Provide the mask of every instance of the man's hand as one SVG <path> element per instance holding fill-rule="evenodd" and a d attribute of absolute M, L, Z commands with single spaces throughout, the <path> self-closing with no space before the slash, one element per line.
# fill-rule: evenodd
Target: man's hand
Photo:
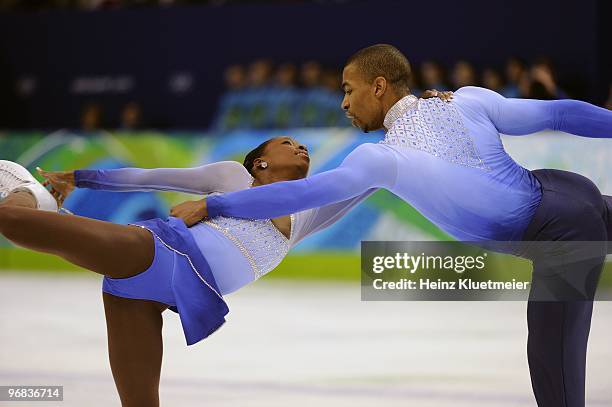
<path fill-rule="evenodd" d="M 453 96 L 453 92 L 451 91 L 438 91 L 434 89 L 435 90 L 427 90 L 422 93 L 421 98 L 426 99 L 430 98 L 437 97 L 444 101 L 449 102 L 452 100 Z"/>
<path fill-rule="evenodd" d="M 203 199 L 198 201 L 187 201 L 176 206 L 171 209 L 170 215 L 174 217 L 180 218 L 183 220 L 187 227 L 191 227 L 200 221 L 208 217 L 207 209 L 206 205 L 206 201 L 207 200 Z"/>
<path fill-rule="evenodd" d="M 50 192 L 53 195 L 57 202 L 59 207 L 62 207 L 64 201 L 72 192 L 75 188 L 75 180 L 74 171 L 62 171 L 58 172 L 54 171 L 45 171 L 38 167 L 37 168 L 38 173 L 45 178 L 45 180 L 42 185 L 46 187 L 51 186 Z"/>

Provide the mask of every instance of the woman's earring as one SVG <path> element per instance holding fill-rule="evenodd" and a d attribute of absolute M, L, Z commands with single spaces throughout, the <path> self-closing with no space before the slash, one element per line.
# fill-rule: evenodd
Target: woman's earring
<path fill-rule="evenodd" d="M 265 167 L 266 169 L 268 165 L 267 162 L 262 162 L 260 165 L 260 167 L 265 169 Z"/>

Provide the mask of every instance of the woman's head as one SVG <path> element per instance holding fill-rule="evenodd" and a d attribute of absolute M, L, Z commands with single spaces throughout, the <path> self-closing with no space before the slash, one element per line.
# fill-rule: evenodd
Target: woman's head
<path fill-rule="evenodd" d="M 292 138 L 283 136 L 270 139 L 263 143 L 246 155 L 244 162 L 244 166 L 255 179 L 257 184 L 266 184 L 279 181 L 299 179 L 303 178 L 307 175 L 309 167 L 310 159 L 307 148 Z"/>

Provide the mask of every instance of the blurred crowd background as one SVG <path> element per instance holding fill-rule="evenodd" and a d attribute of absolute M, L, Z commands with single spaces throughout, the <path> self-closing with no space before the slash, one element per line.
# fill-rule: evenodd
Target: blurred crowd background
<path fill-rule="evenodd" d="M 379 42 L 393 43 L 409 57 L 413 71 L 411 90 L 416 96 L 426 89 L 456 90 L 469 84 L 489 88 L 507 97 L 546 99 L 576 98 L 612 109 L 612 85 L 610 77 L 609 37 L 604 28 L 605 1 L 587 0 L 579 5 L 569 1 L 554 2 L 547 0 L 537 5 L 527 0 L 519 0 L 512 8 L 478 1 L 461 6 L 445 0 L 437 6 L 393 1 L 339 0 L 309 0 L 251 1 L 229 0 L 0 0 L 0 129 L 53 129 L 66 128 L 93 131 L 100 129 L 197 129 L 223 132 L 238 129 L 278 129 L 351 126 L 341 109 L 341 69 L 346 58 L 359 48 Z M 362 19 L 376 9 L 385 11 L 375 25 Z M 488 12 L 496 16 L 493 22 L 482 17 Z M 405 14 L 409 24 L 397 25 Z"/>
<path fill-rule="evenodd" d="M 350 126 L 340 107 L 342 96 L 340 89 L 341 73 L 338 67 L 324 67 L 318 61 L 309 61 L 300 66 L 289 62 L 277 64 L 265 59 L 259 59 L 248 65 L 231 65 L 225 71 L 224 80 L 226 89 L 221 97 L 213 128 L 219 130 L 229 130 L 237 128 L 272 128 Z M 548 58 L 542 57 L 530 63 L 518 57 L 509 57 L 503 67 L 486 66 L 478 68 L 468 61 L 460 59 L 450 66 L 446 66 L 434 60 L 426 60 L 413 68 L 411 92 L 419 96 L 426 89 L 453 90 L 466 86 L 479 86 L 491 89 L 509 98 L 530 98 L 546 100 L 570 98 L 572 93 L 568 90 L 572 84 L 566 89 L 561 78 L 557 78 L 555 67 Z M 612 85 L 605 106 L 612 110 Z M 126 107 L 127 117 L 131 117 L 132 105 Z M 130 121 L 122 120 L 123 127 Z"/>
<path fill-rule="evenodd" d="M 343 95 L 341 91 L 341 67 L 326 67 L 316 60 L 310 60 L 300 65 L 290 62 L 276 63 L 268 59 L 258 59 L 249 64 L 231 64 L 224 70 L 225 91 L 219 96 L 218 108 L 210 125 L 213 130 L 225 131 L 235 129 L 282 129 L 300 127 L 328 127 L 351 126 L 340 106 Z M 545 100 L 572 98 L 571 83 L 564 87 L 563 78 L 558 78 L 553 64 L 548 58 L 542 57 L 530 63 L 518 57 L 508 57 L 505 65 L 501 67 L 486 66 L 478 69 L 470 61 L 460 60 L 450 66 L 446 66 L 434 60 L 427 60 L 413 67 L 411 92 L 418 96 L 425 90 L 454 91 L 465 86 L 481 86 L 495 91 L 508 98 L 529 98 Z M 84 106 L 81 118 L 81 128 L 88 131 L 106 127 L 121 129 L 140 129 L 152 126 L 144 120 L 142 108 L 138 101 L 131 101 L 124 105 L 119 117 L 105 119 L 103 105 L 93 102 Z M 612 84 L 608 96 L 603 106 L 612 110 Z"/>
<path fill-rule="evenodd" d="M 233 64 L 226 67 L 222 78 L 225 88 L 218 98 L 218 107 L 207 129 L 225 131 L 236 129 L 283 129 L 301 127 L 332 127 L 351 126 L 340 106 L 343 95 L 341 89 L 341 67 L 327 67 L 314 59 L 301 64 L 286 62 L 275 62 L 269 59 L 258 59 L 248 64 Z M 411 92 L 418 96 L 426 90 L 454 91 L 465 86 L 481 86 L 495 91 L 508 98 L 529 98 L 545 100 L 573 98 L 572 83 L 564 84 L 563 77 L 559 78 L 550 59 L 541 57 L 530 63 L 518 57 L 511 56 L 502 67 L 483 66 L 478 68 L 468 61 L 461 59 L 450 66 L 446 66 L 434 60 L 427 60 L 413 67 Z M 131 130 L 155 127 L 154 123 L 147 121 L 141 103 L 135 99 L 125 103 L 117 117 L 106 117 L 103 103 L 93 100 L 83 105 L 80 117 L 80 129 L 88 131 L 104 128 Z M 612 110 L 612 84 L 607 99 L 601 105 Z M 172 122 L 163 126 L 172 128 Z"/>

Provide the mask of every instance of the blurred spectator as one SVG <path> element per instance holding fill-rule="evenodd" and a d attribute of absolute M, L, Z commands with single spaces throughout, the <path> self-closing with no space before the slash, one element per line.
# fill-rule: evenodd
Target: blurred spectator
<path fill-rule="evenodd" d="M 243 92 L 247 83 L 245 68 L 241 65 L 236 64 L 230 66 L 225 69 L 224 76 L 226 91 L 221 98 L 219 103 L 219 107 L 213 127 L 222 130 L 228 130 L 239 127 L 242 119 L 246 114 L 246 106 L 243 100 Z"/>
<path fill-rule="evenodd" d="M 275 77 L 275 81 L 278 86 L 284 88 L 295 88 L 297 81 L 297 69 L 295 65 L 291 63 L 284 63 L 278 67 Z"/>
<path fill-rule="evenodd" d="M 139 104 L 135 102 L 130 102 L 123 107 L 121 114 L 121 123 L 120 125 L 122 129 L 131 130 L 137 129 L 142 127 L 142 110 Z"/>
<path fill-rule="evenodd" d="M 541 59 L 531 66 L 530 71 L 530 80 L 531 80 L 528 97 L 538 99 L 560 99 L 569 97 L 558 85 L 554 73 L 552 65 L 547 59 Z"/>
<path fill-rule="evenodd" d="M 272 75 L 272 62 L 266 59 L 260 59 L 255 61 L 250 65 L 247 76 L 248 86 L 244 94 L 244 101 L 246 104 L 246 114 L 249 125 L 253 128 L 261 128 L 270 127 L 270 116 L 266 104 L 269 99 L 269 87 Z"/>
<path fill-rule="evenodd" d="M 503 96 L 513 98 L 520 97 L 521 95 L 520 85 L 522 80 L 524 80 L 525 68 L 525 63 L 517 57 L 512 57 L 507 60 L 505 71 L 506 75 L 506 85 L 501 92 Z"/>
<path fill-rule="evenodd" d="M 301 72 L 301 82 L 304 88 L 313 88 L 319 86 L 321 81 L 322 69 L 320 64 L 316 61 L 308 61 L 302 65 Z"/>
<path fill-rule="evenodd" d="M 118 1 L 106 0 L 78 0 L 79 8 L 86 10 L 94 10 L 99 8 L 103 8 L 116 6 L 120 5 Z"/>
<path fill-rule="evenodd" d="M 244 67 L 241 65 L 231 65 L 225 70 L 224 77 L 226 85 L 229 90 L 239 90 L 243 89 L 246 85 L 246 76 Z"/>
<path fill-rule="evenodd" d="M 248 85 L 252 88 L 256 88 L 265 86 L 271 78 L 272 70 L 272 65 L 271 61 L 264 59 L 260 59 L 253 62 L 250 66 L 248 72 Z"/>
<path fill-rule="evenodd" d="M 98 130 L 102 128 L 102 110 L 100 106 L 96 103 L 90 103 L 84 107 L 81 116 L 81 127 L 83 131 L 88 132 Z"/>
<path fill-rule="evenodd" d="M 299 93 L 297 89 L 297 81 L 298 71 L 296 65 L 289 63 L 284 63 L 277 68 L 273 88 L 273 94 L 270 98 L 271 122 L 272 127 L 277 128 L 286 128 L 291 126 L 294 122 L 295 108 L 299 99 Z"/>
<path fill-rule="evenodd" d="M 320 107 L 325 96 L 323 90 L 321 81 L 322 77 L 322 66 L 316 61 L 308 61 L 302 65 L 300 77 L 303 87 L 303 91 L 300 100 L 298 111 L 299 116 L 298 120 L 302 126 L 309 127 L 316 126 L 320 126 L 322 121 Z"/>
<path fill-rule="evenodd" d="M 455 90 L 465 86 L 471 86 L 476 85 L 476 74 L 474 69 L 471 64 L 464 60 L 459 60 L 455 65 L 453 69 L 452 76 L 452 83 Z"/>
<path fill-rule="evenodd" d="M 322 82 L 326 95 L 322 107 L 324 111 L 323 124 L 325 126 L 347 126 L 351 124 L 346 117 L 345 113 L 341 108 L 341 103 L 343 98 L 343 94 L 341 90 L 342 76 L 338 69 L 326 69 L 323 74 Z"/>
<path fill-rule="evenodd" d="M 503 80 L 501 75 L 498 71 L 494 69 L 489 67 L 484 69 L 482 75 L 482 86 L 489 89 L 493 90 L 498 93 L 503 94 L 504 85 Z"/>
<path fill-rule="evenodd" d="M 16 9 L 17 7 L 18 0 L 0 0 L 0 11 Z"/>
<path fill-rule="evenodd" d="M 417 73 L 418 72 L 412 72 L 412 74 L 409 78 L 408 86 L 411 93 L 416 96 L 419 97 L 422 92 L 421 88 L 417 86 L 418 81 L 416 77 Z"/>
<path fill-rule="evenodd" d="M 444 72 L 440 64 L 434 61 L 426 61 L 421 64 L 421 71 L 422 87 L 424 90 L 433 89 L 444 91 L 449 90 L 449 89 L 444 78 Z"/>

